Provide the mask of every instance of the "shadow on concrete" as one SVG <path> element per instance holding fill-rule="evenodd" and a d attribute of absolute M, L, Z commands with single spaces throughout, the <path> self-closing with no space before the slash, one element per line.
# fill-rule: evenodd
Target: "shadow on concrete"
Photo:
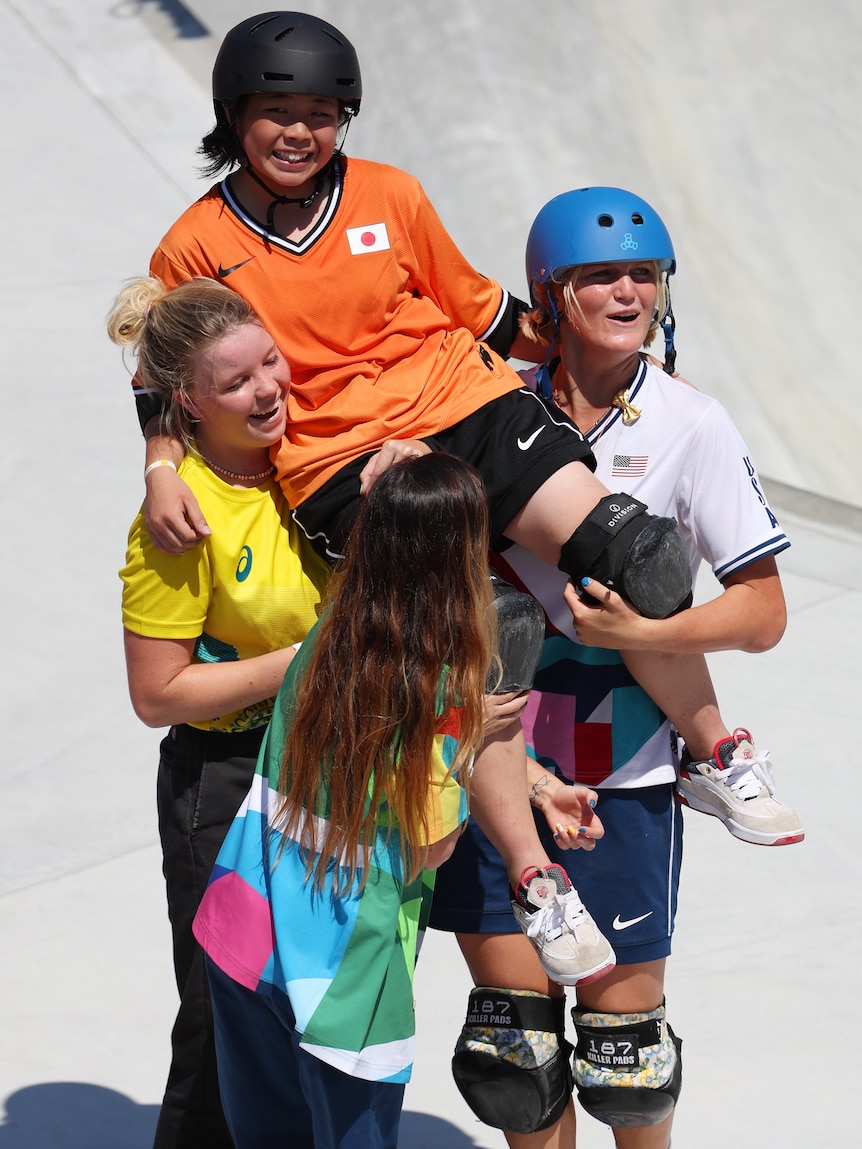
<path fill-rule="evenodd" d="M 5 1102 L 5 1113 L 0 1129 L 0 1149 L 130 1149 L 150 1149 L 159 1111 L 159 1105 L 140 1105 L 124 1095 L 111 1089 L 83 1082 L 51 1082 L 26 1087 L 9 1095 Z"/>
<path fill-rule="evenodd" d="M 145 14 L 147 10 L 158 12 L 169 21 L 177 38 L 182 39 L 198 39 L 208 37 L 210 32 L 180 0 L 119 0 L 112 9 L 112 14 L 118 17 Z"/>
<path fill-rule="evenodd" d="M 151 1146 L 159 1110 L 158 1104 L 140 1105 L 125 1095 L 108 1088 L 83 1082 L 51 1082 L 26 1087 L 9 1095 L 5 1103 L 5 1113 L 0 1124 L 0 1149 L 147 1149 Z M 399 1144 L 415 1149 L 472 1149 L 477 1143 L 456 1126 L 441 1118 L 424 1113 L 405 1111 L 402 1117 Z"/>
<path fill-rule="evenodd" d="M 477 1143 L 462 1130 L 455 1125 L 441 1118 L 425 1113 L 413 1112 L 405 1110 L 402 1115 L 399 1137 L 399 1145 L 415 1149 L 472 1149 Z M 0 1139 L 0 1149 L 6 1148 Z"/>

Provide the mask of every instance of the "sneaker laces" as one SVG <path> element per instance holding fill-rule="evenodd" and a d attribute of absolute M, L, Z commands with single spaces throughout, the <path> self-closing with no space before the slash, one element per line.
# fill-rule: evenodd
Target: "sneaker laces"
<path fill-rule="evenodd" d="M 562 933 L 565 925 L 573 934 L 577 926 L 583 924 L 588 918 L 587 912 L 575 888 L 573 887 L 564 893 L 556 893 L 552 899 L 539 909 L 531 916 L 526 933 L 528 938 L 536 938 L 549 935 L 556 937 Z"/>
<path fill-rule="evenodd" d="M 739 744 L 735 748 L 729 765 L 720 771 L 720 775 L 727 786 L 736 797 L 742 800 L 747 800 L 759 797 L 765 788 L 770 797 L 774 795 L 775 788 L 772 765 L 768 750 L 758 753 L 751 743 L 746 743 L 753 756 L 747 757 L 741 756 L 748 751 L 743 751 Z"/>

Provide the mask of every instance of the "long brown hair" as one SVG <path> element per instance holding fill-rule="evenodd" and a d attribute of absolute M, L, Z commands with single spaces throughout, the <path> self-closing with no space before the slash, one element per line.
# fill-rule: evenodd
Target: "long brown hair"
<path fill-rule="evenodd" d="M 441 714 L 456 706 L 459 714 L 459 747 L 452 769 L 466 786 L 469 760 L 482 739 L 484 686 L 495 640 L 487 564 L 488 514 L 482 479 L 471 465 L 450 455 L 433 454 L 392 465 L 366 496 L 348 543 L 346 558 L 330 589 L 329 610 L 320 626 L 316 647 L 298 686 L 278 780 L 283 802 L 276 822 L 284 837 L 300 841 L 310 850 L 306 871 L 321 891 L 333 859 L 343 867 L 336 888 L 343 891 L 361 865 L 363 883 L 377 826 L 385 823 L 399 831 L 402 862 L 408 877 L 415 877 L 426 836 L 430 757 Z"/>

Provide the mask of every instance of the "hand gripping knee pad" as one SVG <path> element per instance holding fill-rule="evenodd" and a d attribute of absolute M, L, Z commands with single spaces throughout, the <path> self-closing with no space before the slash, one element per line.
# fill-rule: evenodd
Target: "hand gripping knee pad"
<path fill-rule="evenodd" d="M 500 666 L 493 662 L 490 668 L 486 688 L 489 694 L 530 689 L 541 656 L 545 634 L 545 618 L 541 605 L 531 595 L 521 592 L 492 572 L 491 577 L 494 594 L 493 606 L 497 617 L 497 644 Z"/>
<path fill-rule="evenodd" d="M 621 594 L 646 618 L 663 618 L 691 604 L 691 573 L 687 554 L 675 519 L 649 515 L 646 505 L 626 494 L 614 494 L 602 499 L 563 546 L 558 567 L 577 581 L 586 575 Z"/>
<path fill-rule="evenodd" d="M 681 1042 L 666 1022 L 664 1005 L 652 1011 L 626 1014 L 600 1013 L 572 1010 L 577 1037 L 574 1064 L 574 1077 L 580 1101 L 585 1110 L 600 1121 L 616 1128 L 641 1127 L 657 1124 L 671 1113 L 679 1096 L 682 1075 Z"/>
<path fill-rule="evenodd" d="M 564 1111 L 573 1089 L 569 1058 L 573 1048 L 565 1039 L 564 999 L 526 991 L 476 987 L 470 993 L 466 1022 L 457 1043 L 452 1062 L 453 1077 L 463 1097 L 479 1120 L 490 1126 L 514 1133 L 532 1133 L 554 1124 Z"/>

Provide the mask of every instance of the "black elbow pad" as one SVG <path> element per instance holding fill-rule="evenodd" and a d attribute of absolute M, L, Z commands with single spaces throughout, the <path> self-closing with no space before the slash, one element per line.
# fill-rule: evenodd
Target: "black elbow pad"
<path fill-rule="evenodd" d="M 650 515 L 646 505 L 626 494 L 613 494 L 602 499 L 562 547 L 559 568 L 577 581 L 588 576 L 622 595 L 646 618 L 664 618 L 690 605 L 692 587 L 689 560 L 675 519 Z"/>

